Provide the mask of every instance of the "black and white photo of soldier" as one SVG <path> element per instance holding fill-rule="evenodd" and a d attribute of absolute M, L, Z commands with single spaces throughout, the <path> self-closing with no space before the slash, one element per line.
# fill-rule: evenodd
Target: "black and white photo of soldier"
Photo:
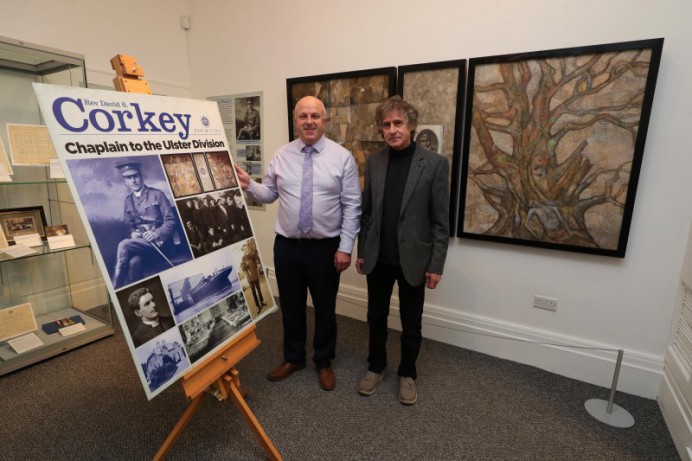
<path fill-rule="evenodd" d="M 260 96 L 253 96 L 255 97 L 235 98 L 235 107 L 237 140 L 260 140 L 260 115 L 259 108 Z"/>
<path fill-rule="evenodd" d="M 242 292 L 238 292 L 214 305 L 183 323 L 179 328 L 186 349 L 189 354 L 190 360 L 193 363 L 229 339 L 252 321 Z"/>
<path fill-rule="evenodd" d="M 144 375 L 150 390 L 152 392 L 182 373 L 191 366 L 189 356 L 183 345 L 184 343 L 178 328 L 173 328 L 162 335 L 156 340 L 148 343 L 137 349 L 137 356 Z"/>
<path fill-rule="evenodd" d="M 234 264 L 238 269 L 238 274 L 241 281 L 241 284 L 252 318 L 256 320 L 270 311 L 274 305 L 272 294 L 270 290 L 260 258 L 256 242 L 254 237 L 233 246 L 232 251 Z"/>
<path fill-rule="evenodd" d="M 222 299 L 241 289 L 238 273 L 233 264 L 230 252 L 225 251 L 212 253 L 197 259 L 185 265 L 170 270 L 160 275 L 161 281 L 173 311 L 173 315 L 177 323 L 179 324 L 208 308 Z"/>
<path fill-rule="evenodd" d="M 67 160 L 67 165 L 82 203 L 91 228 L 115 289 L 128 285 L 190 260 L 192 256 L 184 234 L 180 219 L 173 204 L 172 194 L 158 156 L 152 155 Z"/>

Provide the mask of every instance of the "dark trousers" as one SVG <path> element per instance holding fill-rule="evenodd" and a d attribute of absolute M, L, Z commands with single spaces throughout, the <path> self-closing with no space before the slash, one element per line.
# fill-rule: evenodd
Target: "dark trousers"
<path fill-rule="evenodd" d="M 400 266 L 386 265 L 378 263 L 371 273 L 367 275 L 368 293 L 368 310 L 367 317 L 369 328 L 369 372 L 382 373 L 386 367 L 387 363 L 386 343 L 387 339 L 387 321 L 394 284 L 396 281 L 399 287 L 400 314 L 402 327 L 401 342 L 401 359 L 397 374 L 404 377 L 417 378 L 416 361 L 419 354 L 422 338 L 422 318 L 425 295 L 425 283 L 418 286 L 411 286 L 405 279 Z"/>
<path fill-rule="evenodd" d="M 265 304 L 262 293 L 259 279 L 248 282 L 250 286 L 253 297 L 256 307 L 260 310 Z"/>
<path fill-rule="evenodd" d="M 274 245 L 274 260 L 281 308 L 283 317 L 284 337 L 284 360 L 291 363 L 304 363 L 306 359 L 305 349 L 307 334 L 306 304 L 308 289 L 314 303 L 315 323 L 313 342 L 314 353 L 313 360 L 317 368 L 326 368 L 331 366 L 331 361 L 335 356 L 337 328 L 335 310 L 340 274 L 336 272 L 334 265 L 334 257 L 340 242 L 339 237 L 319 240 L 291 239 L 277 235 Z"/>

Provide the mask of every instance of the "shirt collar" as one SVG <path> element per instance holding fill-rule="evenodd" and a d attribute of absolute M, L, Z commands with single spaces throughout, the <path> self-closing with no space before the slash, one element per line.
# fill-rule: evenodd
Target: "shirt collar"
<path fill-rule="evenodd" d="M 325 147 L 326 141 L 326 139 L 324 135 L 316 142 L 316 143 L 312 145 L 315 150 L 315 153 L 321 153 Z M 306 145 L 299 137 L 299 150 L 302 151 L 302 150 Z"/>

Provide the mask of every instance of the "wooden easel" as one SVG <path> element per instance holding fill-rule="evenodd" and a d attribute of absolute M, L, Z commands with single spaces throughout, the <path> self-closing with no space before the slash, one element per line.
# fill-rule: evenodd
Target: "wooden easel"
<path fill-rule="evenodd" d="M 182 377 L 182 385 L 187 396 L 192 401 L 155 456 L 154 461 L 163 460 L 188 423 L 199 407 L 206 393 L 214 395 L 219 401 L 231 400 L 239 411 L 269 457 L 273 461 L 283 460 L 281 456 L 244 400 L 246 393 L 241 387 L 239 373 L 235 366 L 262 342 L 256 337 L 256 328 L 254 324 L 242 332 L 221 350 L 206 358 Z M 132 56 L 119 54 L 111 59 L 111 64 L 117 75 L 113 80 L 116 91 L 151 94 L 148 82 L 142 78 L 144 74 Z"/>

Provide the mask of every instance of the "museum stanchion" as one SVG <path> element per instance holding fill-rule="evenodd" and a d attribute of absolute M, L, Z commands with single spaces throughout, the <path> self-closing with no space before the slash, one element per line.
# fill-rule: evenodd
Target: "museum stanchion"
<path fill-rule="evenodd" d="M 222 349 L 207 357 L 184 375 L 181 381 L 184 391 L 191 402 L 155 456 L 153 460 L 163 460 L 198 409 L 206 394 L 211 394 L 220 401 L 231 400 L 240 412 L 262 447 L 272 461 L 282 460 L 281 456 L 261 426 L 244 399 L 245 392 L 241 388 L 239 373 L 235 367 L 246 355 L 262 343 L 256 336 L 256 328 L 253 323 Z M 143 71 L 132 56 L 119 54 L 111 59 L 111 64 L 117 75 L 113 80 L 116 91 L 151 94 L 148 83 L 143 77 Z"/>
<path fill-rule="evenodd" d="M 609 397 L 608 401 L 600 399 L 590 399 L 585 402 L 585 407 L 589 414 L 600 421 L 611 426 L 623 428 L 627 428 L 634 425 L 634 419 L 628 411 L 614 403 L 613 402 L 616 390 L 624 351 L 621 348 L 619 351 Z"/>

